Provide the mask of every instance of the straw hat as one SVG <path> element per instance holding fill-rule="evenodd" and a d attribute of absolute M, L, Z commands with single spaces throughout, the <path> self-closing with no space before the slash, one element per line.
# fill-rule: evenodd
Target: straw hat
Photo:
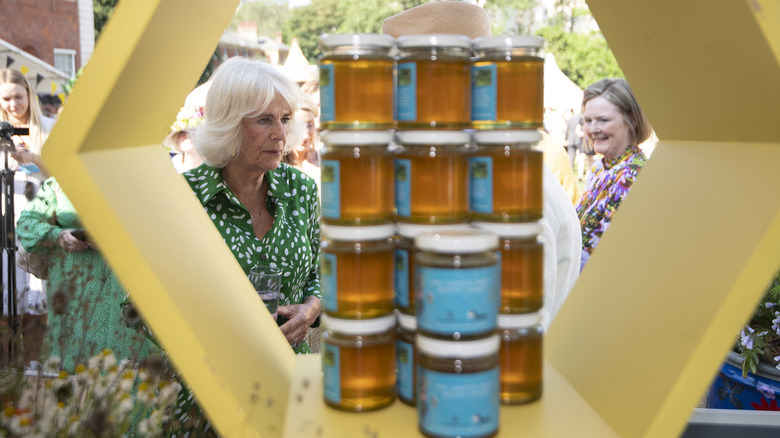
<path fill-rule="evenodd" d="M 396 38 L 403 35 L 418 34 L 461 34 L 472 38 L 492 36 L 488 14 L 483 8 L 469 3 L 458 1 L 438 1 L 414 7 L 383 20 L 383 33 Z"/>

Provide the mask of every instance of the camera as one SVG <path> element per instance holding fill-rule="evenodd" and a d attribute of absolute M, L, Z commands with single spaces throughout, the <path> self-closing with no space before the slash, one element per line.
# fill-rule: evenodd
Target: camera
<path fill-rule="evenodd" d="M 13 127 L 11 123 L 7 121 L 0 121 L 0 150 L 10 149 L 11 152 L 15 150 L 15 147 L 11 137 L 15 135 L 29 135 L 29 128 L 17 128 Z"/>

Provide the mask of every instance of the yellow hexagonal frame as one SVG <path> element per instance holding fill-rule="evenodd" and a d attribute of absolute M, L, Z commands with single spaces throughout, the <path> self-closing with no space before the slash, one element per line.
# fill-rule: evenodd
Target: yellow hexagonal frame
<path fill-rule="evenodd" d="M 778 3 L 771 0 L 731 0 L 702 8 L 698 1 L 590 0 L 589 5 L 662 140 L 546 338 L 545 395 L 541 401 L 524 407 L 502 407 L 501 436 L 631 436 L 664 437 L 677 436 L 780 260 L 780 174 L 774 169 L 780 158 L 776 134 L 776 106 L 780 99 L 780 40 Z M 223 436 L 374 436 L 387 430 L 397 437 L 417 435 L 415 410 L 400 403 L 376 413 L 346 414 L 323 407 L 319 356 L 294 356 L 189 188 L 173 169 L 159 144 L 186 93 L 191 89 L 239 1 L 185 0 L 138 0 L 121 2 L 47 144 L 43 161 L 58 179 L 126 287 Z"/>

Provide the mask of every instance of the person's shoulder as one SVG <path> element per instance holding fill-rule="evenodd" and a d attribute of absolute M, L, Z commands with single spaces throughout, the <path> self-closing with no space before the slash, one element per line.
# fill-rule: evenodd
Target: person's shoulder
<path fill-rule="evenodd" d="M 51 131 L 56 122 L 56 119 L 44 116 L 41 116 L 41 130 L 42 132 L 47 133 Z"/>

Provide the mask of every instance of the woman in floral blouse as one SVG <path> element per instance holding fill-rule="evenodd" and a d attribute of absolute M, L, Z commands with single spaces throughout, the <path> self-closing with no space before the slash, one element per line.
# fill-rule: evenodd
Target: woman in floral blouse
<path fill-rule="evenodd" d="M 616 210 L 627 194 L 646 160 L 645 156 L 638 146 L 651 135 L 652 130 L 628 84 L 624 79 L 604 79 L 593 84 L 584 91 L 583 106 L 583 126 L 586 138 L 603 158 L 594 164 L 592 173 L 586 183 L 586 191 L 575 208 L 581 223 L 583 247 L 581 262 L 581 270 L 585 266 Z"/>
<path fill-rule="evenodd" d="M 296 353 L 307 353 L 311 350 L 304 340 L 308 328 L 316 323 L 322 307 L 319 277 L 319 202 L 316 183 L 301 171 L 281 162 L 283 155 L 290 152 L 292 145 L 288 145 L 287 136 L 294 124 L 292 115 L 299 108 L 302 96 L 298 86 L 268 64 L 235 57 L 222 64 L 215 73 L 206 100 L 204 121 L 198 128 L 195 138 L 196 149 L 205 164 L 183 174 L 246 274 L 253 265 L 274 266 L 284 271 L 277 318 L 281 330 Z"/>

